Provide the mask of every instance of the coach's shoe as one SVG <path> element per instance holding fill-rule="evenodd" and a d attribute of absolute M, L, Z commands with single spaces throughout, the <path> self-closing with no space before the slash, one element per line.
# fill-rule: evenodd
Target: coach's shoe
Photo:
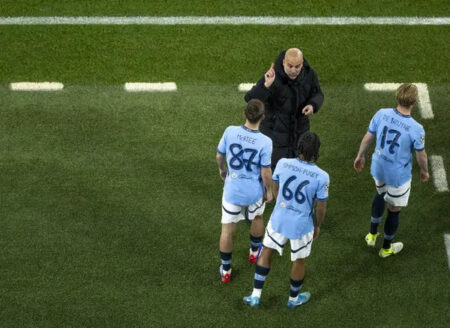
<path fill-rule="evenodd" d="M 231 281 L 231 269 L 228 271 L 224 271 L 223 269 L 223 265 L 220 265 L 219 270 L 221 277 L 222 282 L 226 283 Z"/>
<path fill-rule="evenodd" d="M 390 257 L 388 256 L 394 255 L 400 252 L 403 248 L 403 243 L 401 242 L 395 242 L 397 243 L 392 243 L 390 248 L 388 249 L 381 248 L 379 252 L 379 256 L 383 258 Z"/>
<path fill-rule="evenodd" d="M 298 295 L 296 299 L 292 300 L 289 300 L 287 303 L 287 307 L 291 309 L 306 303 L 310 300 L 311 295 L 310 292 L 303 292 Z"/>
<path fill-rule="evenodd" d="M 377 236 L 378 238 L 378 233 L 374 234 L 373 234 L 369 232 L 365 237 L 365 240 L 367 244 L 367 246 L 374 247 L 376 242 Z"/>
<path fill-rule="evenodd" d="M 243 304 L 250 305 L 251 307 L 255 307 L 259 306 L 260 302 L 260 298 L 255 296 L 249 295 L 251 296 L 244 297 L 243 300 Z"/>
<path fill-rule="evenodd" d="M 248 261 L 252 263 L 256 263 L 258 259 L 260 256 L 262 249 L 262 245 L 260 245 L 257 251 L 253 252 L 250 247 L 249 254 L 249 256 Z"/>

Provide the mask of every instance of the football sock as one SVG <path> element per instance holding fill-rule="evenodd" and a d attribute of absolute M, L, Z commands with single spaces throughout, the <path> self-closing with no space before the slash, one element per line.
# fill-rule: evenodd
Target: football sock
<path fill-rule="evenodd" d="M 254 283 L 254 288 L 252 294 L 252 296 L 259 297 L 261 297 L 261 294 L 264 283 L 267 276 L 270 270 L 270 268 L 264 267 L 258 265 L 257 264 L 255 268 Z"/>
<path fill-rule="evenodd" d="M 385 202 L 384 197 L 385 193 L 381 194 L 376 193 L 376 195 L 375 195 L 372 203 L 371 218 L 370 233 L 372 234 L 377 234 L 378 224 L 381 222 L 383 213 L 385 208 Z"/>
<path fill-rule="evenodd" d="M 253 237 L 255 236 L 250 235 L 251 248 L 252 252 L 254 252 L 258 251 L 259 247 L 261 246 L 262 236 L 258 237 Z"/>
<path fill-rule="evenodd" d="M 389 249 L 392 241 L 395 236 L 396 231 L 399 224 L 399 216 L 400 212 L 392 212 L 388 209 L 388 213 L 384 227 L 384 239 L 383 248 L 385 249 Z"/>
<path fill-rule="evenodd" d="M 293 280 L 291 277 L 290 282 L 290 295 L 289 300 L 291 301 L 296 299 L 301 289 L 303 284 L 303 280 Z"/>
<path fill-rule="evenodd" d="M 224 272 L 225 271 L 229 271 L 231 268 L 231 261 L 232 255 L 231 251 L 230 253 L 221 252 L 220 250 L 220 256 Z"/>
<path fill-rule="evenodd" d="M 377 218 L 371 217 L 370 232 L 372 234 L 377 234 L 378 228 L 378 226 L 382 219 L 382 217 Z"/>

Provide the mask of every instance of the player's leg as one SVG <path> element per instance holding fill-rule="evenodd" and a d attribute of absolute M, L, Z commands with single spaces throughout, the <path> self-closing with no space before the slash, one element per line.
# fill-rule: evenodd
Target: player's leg
<path fill-rule="evenodd" d="M 399 217 L 402 207 L 395 206 L 388 204 L 388 212 L 386 220 L 384 227 L 384 240 L 382 248 L 379 253 L 382 258 L 399 253 L 402 249 L 404 244 L 400 242 L 392 243 L 398 228 L 399 224 Z"/>
<path fill-rule="evenodd" d="M 250 246 L 248 262 L 255 263 L 260 255 L 262 248 L 262 239 L 264 232 L 264 228 L 263 215 L 265 208 L 265 201 L 261 198 L 257 203 L 248 206 L 246 214 L 247 214 L 247 219 L 251 221 L 250 234 Z"/>
<path fill-rule="evenodd" d="M 232 249 L 232 245 L 233 237 L 236 231 L 236 223 L 228 223 L 226 224 L 222 224 L 222 229 L 220 237 L 220 246 L 219 244 L 220 252 L 221 266 L 220 268 L 222 280 L 224 282 L 229 282 L 231 279 L 231 269 Z"/>
<path fill-rule="evenodd" d="M 289 301 L 295 301 L 303 285 L 303 283 L 305 275 L 305 264 L 304 259 L 297 259 L 293 262 L 290 277 L 290 292 Z"/>
<path fill-rule="evenodd" d="M 372 202 L 371 217 L 370 221 L 371 221 L 369 233 L 367 234 L 365 238 L 367 245 L 372 247 L 375 246 L 376 241 L 378 234 L 378 226 L 382 219 L 385 207 L 385 202 L 384 197 L 386 193 L 386 185 L 384 182 L 375 180 L 375 183 L 377 191 L 374 197 Z"/>
<path fill-rule="evenodd" d="M 384 227 L 384 239 L 383 246 L 379 253 L 382 258 L 399 253 L 403 248 L 403 243 L 399 242 L 392 242 L 398 229 L 400 212 L 403 207 L 407 206 L 408 201 L 410 193 L 411 181 L 409 181 L 403 185 L 399 187 L 388 187 L 388 190 L 385 196 L 385 199 L 388 204 L 388 212 L 386 220 Z"/>
<path fill-rule="evenodd" d="M 294 308 L 307 302 L 308 302 L 311 296 L 309 292 L 299 293 L 303 285 L 305 276 L 305 258 L 309 256 L 311 249 L 313 238 L 314 233 L 313 231 L 296 240 L 291 240 L 291 257 L 292 265 L 290 277 L 290 293 L 287 305 L 290 308 Z"/>
<path fill-rule="evenodd" d="M 283 246 L 288 240 L 287 238 L 273 230 L 269 221 L 266 232 L 263 242 L 263 249 L 261 254 L 257 262 L 255 267 L 254 282 L 253 290 L 251 295 L 243 298 L 243 303 L 252 306 L 258 306 L 260 299 L 265 280 L 270 270 L 273 255 L 276 251 L 282 256 Z"/>
<path fill-rule="evenodd" d="M 257 215 L 253 220 L 251 224 L 250 231 L 250 245 L 249 256 L 248 261 L 252 263 L 256 263 L 261 253 L 262 249 L 262 240 L 264 232 L 264 224 L 262 215 Z"/>
<path fill-rule="evenodd" d="M 231 270 L 232 248 L 233 236 L 236 230 L 236 223 L 245 218 L 243 214 L 244 208 L 240 206 L 229 203 L 223 198 L 222 201 L 222 217 L 221 221 L 222 225 L 222 230 L 219 244 L 221 264 L 219 269 L 222 281 L 225 282 L 231 282 Z"/>
<path fill-rule="evenodd" d="M 252 294 L 248 296 L 243 298 L 243 303 L 252 306 L 258 306 L 260 301 L 262 291 L 265 281 L 270 270 L 270 267 L 275 250 L 264 246 L 261 255 L 259 258 L 255 267 L 254 281 Z"/>

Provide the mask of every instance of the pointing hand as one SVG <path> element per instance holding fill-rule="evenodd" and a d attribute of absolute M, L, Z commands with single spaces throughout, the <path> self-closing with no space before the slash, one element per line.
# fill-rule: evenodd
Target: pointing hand
<path fill-rule="evenodd" d="M 265 82 L 264 84 L 266 88 L 269 88 L 273 83 L 275 79 L 275 76 L 274 63 L 272 63 L 270 68 L 269 69 L 265 74 L 264 76 L 265 78 Z"/>

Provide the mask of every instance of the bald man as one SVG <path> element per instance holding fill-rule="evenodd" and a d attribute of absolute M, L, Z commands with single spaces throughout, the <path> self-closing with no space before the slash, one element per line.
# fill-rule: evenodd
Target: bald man
<path fill-rule="evenodd" d="M 317 112 L 323 103 L 324 97 L 316 74 L 304 57 L 300 49 L 292 48 L 280 53 L 275 62 L 251 90 L 246 93 L 245 98 L 247 102 L 251 99 L 258 99 L 264 102 L 266 110 L 264 119 L 261 124 L 260 131 L 271 138 L 273 142 L 272 166 L 273 170 L 280 158 L 293 158 L 297 156 L 295 152 L 299 138 L 304 133 L 309 130 L 309 117 Z"/>

